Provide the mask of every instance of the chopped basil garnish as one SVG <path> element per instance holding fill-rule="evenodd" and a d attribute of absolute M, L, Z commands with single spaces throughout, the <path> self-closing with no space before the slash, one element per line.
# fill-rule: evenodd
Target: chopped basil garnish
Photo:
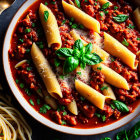
<path fill-rule="evenodd" d="M 84 48 L 84 46 L 81 40 L 76 40 L 73 46 L 73 50 L 69 48 L 62 48 L 56 51 L 57 56 L 61 57 L 66 58 L 64 63 L 63 70 L 64 73 L 69 73 L 76 69 L 80 63 L 81 68 L 83 68 L 83 70 L 86 66 L 86 64 L 89 65 L 94 65 L 99 63 L 103 60 L 95 53 L 91 53 L 92 49 L 92 45 L 91 43 L 87 44 Z"/>
<path fill-rule="evenodd" d="M 32 69 L 32 67 L 27 67 L 27 69 L 26 67 L 27 71 L 31 71 Z"/>
<path fill-rule="evenodd" d="M 63 80 L 64 80 L 65 76 L 63 75 L 58 76 Z"/>
<path fill-rule="evenodd" d="M 124 39 L 122 42 L 122 44 L 128 47 L 129 45 L 129 44 L 125 38 Z"/>
<path fill-rule="evenodd" d="M 63 112 L 63 116 L 67 115 L 67 112 Z"/>
<path fill-rule="evenodd" d="M 136 39 L 140 41 L 140 38 L 138 38 Z"/>
<path fill-rule="evenodd" d="M 36 25 L 35 23 L 32 23 L 32 24 L 33 29 Z"/>
<path fill-rule="evenodd" d="M 79 26 L 80 29 L 84 29 L 85 28 L 81 23 Z"/>
<path fill-rule="evenodd" d="M 29 99 L 30 104 L 34 106 L 34 103 L 32 99 Z"/>
<path fill-rule="evenodd" d="M 44 113 L 44 114 L 48 111 L 46 110 L 50 110 L 52 108 L 48 105 L 44 104 L 40 109 L 39 111 L 40 113 Z"/>
<path fill-rule="evenodd" d="M 75 28 L 74 29 L 78 28 L 78 25 L 76 24 L 72 24 L 71 28 Z"/>
<path fill-rule="evenodd" d="M 44 19 L 46 23 L 47 21 L 49 16 L 49 12 L 48 11 L 44 11 Z"/>
<path fill-rule="evenodd" d="M 115 107 L 121 112 L 129 112 L 129 109 L 125 103 L 124 105 L 124 103 L 117 100 L 113 100 L 112 102 Z"/>
<path fill-rule="evenodd" d="M 72 17 L 70 19 L 72 23 L 74 20 L 74 18 Z"/>
<path fill-rule="evenodd" d="M 128 27 L 127 25 L 128 28 L 133 29 L 136 27 L 131 24 L 130 23 Z"/>
<path fill-rule="evenodd" d="M 101 88 L 101 92 L 102 91 L 106 89 L 108 89 L 108 86 L 104 86 Z"/>
<path fill-rule="evenodd" d="M 97 113 L 93 114 L 99 118 L 101 118 L 103 122 L 106 121 L 106 116 L 104 115 L 98 114 L 100 113 Z"/>
<path fill-rule="evenodd" d="M 27 95 L 31 96 L 31 91 L 30 93 L 29 89 L 26 88 L 25 91 Z"/>
<path fill-rule="evenodd" d="M 85 0 L 85 2 L 88 2 L 88 0 Z"/>
<path fill-rule="evenodd" d="M 20 88 L 24 88 L 24 84 L 22 83 L 20 83 Z"/>
<path fill-rule="evenodd" d="M 101 114 L 97 113 L 93 114 L 99 118 L 101 117 Z"/>
<path fill-rule="evenodd" d="M 17 79 L 15 80 L 18 85 L 19 81 L 19 80 Z"/>
<path fill-rule="evenodd" d="M 116 15 L 118 16 L 114 17 L 113 18 L 115 21 L 120 23 L 125 21 L 130 17 L 128 16 L 123 14 L 119 14 L 121 15 Z"/>
<path fill-rule="evenodd" d="M 103 12 L 100 12 L 100 15 L 101 17 L 105 15 L 104 14 Z"/>
<path fill-rule="evenodd" d="M 5 134 L 1 133 L 0 132 L 0 136 L 3 136 Z"/>
<path fill-rule="evenodd" d="M 81 96 L 80 98 L 83 102 L 85 99 L 85 98 Z"/>
<path fill-rule="evenodd" d="M 72 25 L 72 22 L 69 22 L 69 25 Z"/>
<path fill-rule="evenodd" d="M 75 2 L 78 8 L 80 8 L 80 1 L 79 0 L 75 0 Z"/>
<path fill-rule="evenodd" d="M 23 43 L 24 41 L 24 39 L 19 39 L 19 41 Z"/>
<path fill-rule="evenodd" d="M 97 70 L 102 70 L 102 67 L 97 67 Z"/>
<path fill-rule="evenodd" d="M 57 3 L 54 1 L 50 2 L 55 5 Z"/>
<path fill-rule="evenodd" d="M 40 102 L 40 99 L 37 99 L 37 103 L 39 106 Z"/>
<path fill-rule="evenodd" d="M 105 14 L 108 14 L 110 12 L 108 11 L 104 11 Z"/>
<path fill-rule="evenodd" d="M 30 49 L 26 49 L 26 53 L 29 53 L 30 51 Z"/>
<path fill-rule="evenodd" d="M 48 4 L 46 1 L 45 3 L 46 7 Z"/>
<path fill-rule="evenodd" d="M 114 110 L 116 107 L 115 108 L 114 104 L 110 104 L 110 107 Z"/>
<path fill-rule="evenodd" d="M 61 61 L 59 59 L 55 59 L 54 62 L 55 66 L 58 67 L 60 65 Z"/>
<path fill-rule="evenodd" d="M 64 25 L 66 22 L 66 20 L 63 20 L 61 25 Z"/>
<path fill-rule="evenodd" d="M 94 5 L 96 6 L 97 4 L 95 1 Z"/>
<path fill-rule="evenodd" d="M 66 123 L 63 119 L 62 121 L 62 124 L 60 125 L 66 125 Z"/>
<path fill-rule="evenodd" d="M 25 33 L 30 33 L 31 31 L 31 29 L 27 28 L 29 29 L 25 29 Z"/>
<path fill-rule="evenodd" d="M 116 6 L 114 6 L 114 10 L 117 10 L 119 8 Z"/>
<path fill-rule="evenodd" d="M 103 4 L 101 9 L 102 11 L 108 8 L 110 4 L 108 1 L 107 3 Z"/>

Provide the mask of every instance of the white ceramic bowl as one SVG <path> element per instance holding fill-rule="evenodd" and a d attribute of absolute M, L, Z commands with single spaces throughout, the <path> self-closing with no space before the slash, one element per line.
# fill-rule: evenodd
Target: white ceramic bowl
<path fill-rule="evenodd" d="M 22 14 L 29 6 L 35 2 L 35 0 L 29 0 L 25 2 L 17 12 L 15 16 L 13 18 L 10 24 L 5 37 L 3 49 L 3 62 L 5 74 L 10 87 L 14 95 L 23 108 L 34 118 L 43 124 L 53 129 L 66 133 L 80 135 L 93 135 L 108 132 L 112 130 L 116 129 L 126 124 L 135 118 L 140 112 L 140 104 L 135 111 L 124 118 L 112 124 L 102 127 L 98 128 L 86 129 L 80 129 L 63 126 L 57 124 L 51 121 L 44 117 L 33 109 L 32 107 L 24 98 L 15 84 L 14 80 L 11 73 L 8 56 L 8 52 L 10 45 L 10 41 L 13 31 L 14 28 L 18 20 Z"/>

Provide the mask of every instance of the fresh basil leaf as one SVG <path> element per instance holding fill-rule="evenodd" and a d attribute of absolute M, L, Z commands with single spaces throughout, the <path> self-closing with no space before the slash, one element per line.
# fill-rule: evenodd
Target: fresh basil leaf
<path fill-rule="evenodd" d="M 99 63 L 103 61 L 102 60 L 100 57 L 101 56 L 99 56 L 95 53 L 91 54 L 85 54 L 82 59 L 82 61 L 89 65 L 94 65 Z"/>
<path fill-rule="evenodd" d="M 63 48 L 59 49 L 55 52 L 57 56 L 66 58 L 67 57 L 72 56 L 73 52 L 73 50 L 69 48 Z"/>
<path fill-rule="evenodd" d="M 92 43 L 90 43 L 86 45 L 85 48 L 85 53 L 91 53 L 92 49 Z"/>
<path fill-rule="evenodd" d="M 74 49 L 78 49 L 80 52 L 84 47 L 84 46 L 81 40 L 79 39 L 80 40 L 76 40 L 73 47 Z"/>
<path fill-rule="evenodd" d="M 123 14 L 119 14 L 121 15 L 116 15 L 118 16 L 114 17 L 113 18 L 115 21 L 120 23 L 125 21 L 130 17 L 128 16 Z"/>
<path fill-rule="evenodd" d="M 101 117 L 101 114 L 97 113 L 95 113 L 93 114 L 99 118 Z"/>
<path fill-rule="evenodd" d="M 79 58 L 80 58 L 80 54 L 81 54 L 79 50 L 78 49 L 74 49 L 73 52 L 73 56 Z"/>
<path fill-rule="evenodd" d="M 117 100 L 113 100 L 115 101 L 112 101 L 115 106 L 119 111 L 124 112 L 129 112 L 129 109 L 125 103 L 124 105 L 124 103 Z"/>
<path fill-rule="evenodd" d="M 44 11 L 44 19 L 46 23 L 47 21 L 49 16 L 49 12 L 48 11 Z"/>
<path fill-rule="evenodd" d="M 114 111 L 116 107 L 115 108 L 114 104 L 110 104 L 110 106 Z"/>
<path fill-rule="evenodd" d="M 77 68 L 79 64 L 79 60 L 73 57 L 69 57 L 65 60 L 63 70 L 64 73 L 69 73 L 76 69 Z"/>
<path fill-rule="evenodd" d="M 79 0 L 75 0 L 75 2 L 78 8 L 80 8 L 80 1 Z"/>
<path fill-rule="evenodd" d="M 108 1 L 107 3 L 103 4 L 101 10 L 104 10 L 108 8 L 110 4 Z"/>
<path fill-rule="evenodd" d="M 133 29 L 136 27 L 131 24 L 130 23 L 128 27 L 127 25 L 128 28 Z"/>
<path fill-rule="evenodd" d="M 106 120 L 106 116 L 105 115 L 101 115 L 102 121 L 105 122 Z"/>
<path fill-rule="evenodd" d="M 61 63 L 59 59 L 55 59 L 54 62 L 55 66 L 58 67 Z"/>
<path fill-rule="evenodd" d="M 140 121 L 138 122 L 132 127 L 128 133 L 128 136 L 129 140 L 135 140 L 140 137 Z"/>
<path fill-rule="evenodd" d="M 119 132 L 116 136 L 116 140 L 129 140 L 127 135 L 126 130 Z"/>
<path fill-rule="evenodd" d="M 100 140 L 111 140 L 111 138 L 107 137 L 103 138 Z"/>

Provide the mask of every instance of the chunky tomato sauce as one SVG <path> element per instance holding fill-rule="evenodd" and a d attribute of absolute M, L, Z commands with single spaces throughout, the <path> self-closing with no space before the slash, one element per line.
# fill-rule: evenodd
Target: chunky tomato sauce
<path fill-rule="evenodd" d="M 87 29 L 78 23 L 75 22 L 74 19 L 70 18 L 65 15 L 62 7 L 61 0 L 56 1 L 52 0 L 38 0 L 25 11 L 18 21 L 13 32 L 11 42 L 11 46 L 9 50 L 9 60 L 13 77 L 17 85 L 25 99 L 29 102 L 34 109 L 50 120 L 62 125 L 67 125 L 72 127 L 81 128 L 91 128 L 100 127 L 111 124 L 132 112 L 136 109 L 140 102 L 140 85 L 137 70 L 133 70 L 124 64 L 117 58 L 111 57 L 111 59 L 106 65 L 124 77 L 128 82 L 130 87 L 130 91 L 128 91 L 114 87 L 112 87 L 118 100 L 124 102 L 129 109 L 129 113 L 123 113 L 116 109 L 111 108 L 110 104 L 110 100 L 106 103 L 104 108 L 102 111 L 90 103 L 84 98 L 77 93 L 75 89 L 72 89 L 66 86 L 62 79 L 65 78 L 61 76 L 62 80 L 59 81 L 63 95 L 63 98 L 57 101 L 59 105 L 57 110 L 50 109 L 50 106 L 44 107 L 45 102 L 41 96 L 41 91 L 44 85 L 31 59 L 30 50 L 33 42 L 37 42 L 36 43 L 42 51 L 44 55 L 49 61 L 54 71 L 55 71 L 54 60 L 56 47 L 48 48 L 44 32 L 39 18 L 38 11 L 39 6 L 41 2 L 48 6 L 53 12 L 57 20 L 62 41 L 62 47 L 69 48 L 73 48 L 74 40 L 70 34 L 71 28 L 77 28 L 87 33 L 89 38 L 92 40 L 93 37 L 91 35 L 93 31 Z M 81 0 L 81 9 L 91 16 L 95 18 L 100 22 L 101 26 L 101 36 L 103 36 L 103 31 L 107 32 L 121 42 L 127 42 L 126 47 L 136 54 L 140 47 L 140 34 L 137 30 L 132 19 L 132 7 L 122 0 L 119 0 L 118 2 L 111 0 L 114 5 L 104 11 L 107 12 L 100 11 L 101 7 L 100 3 L 96 0 Z M 90 71 L 90 80 L 89 85 L 93 88 L 102 93 L 101 86 L 104 82 L 105 76 L 100 72 Z M 76 100 L 79 112 L 78 116 L 73 115 L 66 109 L 66 105 L 67 105 L 74 99 Z M 117 23 L 111 17 L 119 14 L 126 14 L 130 16 L 126 21 L 122 23 Z M 25 59 L 28 61 L 16 69 L 15 65 Z M 88 43 L 90 42 L 82 33 L 81 38 Z"/>

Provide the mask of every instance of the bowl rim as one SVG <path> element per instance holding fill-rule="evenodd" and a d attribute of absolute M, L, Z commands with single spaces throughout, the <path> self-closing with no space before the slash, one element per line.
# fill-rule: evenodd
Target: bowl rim
<path fill-rule="evenodd" d="M 9 60 L 8 51 L 10 47 L 11 37 L 13 33 L 13 31 L 17 22 L 27 8 L 31 6 L 35 1 L 33 0 L 29 0 L 31 1 L 25 1 L 19 8 L 13 17 L 9 25 L 5 35 L 3 46 L 3 51 L 2 55 L 4 71 L 6 78 L 6 79 L 13 94 L 19 103 L 26 112 L 36 120 L 46 126 L 50 128 L 58 131 L 61 132 L 74 135 L 95 135 L 104 133 L 112 131 L 117 129 L 127 124 L 140 115 L 140 105 L 138 105 L 138 106 L 133 113 L 131 113 L 125 117 L 119 120 L 114 123 L 101 127 L 97 128 L 93 128 L 85 129 L 75 128 L 64 126 L 59 125 L 46 118 L 36 111 L 26 100 L 21 93 L 21 92 L 18 88 L 12 76 Z"/>

